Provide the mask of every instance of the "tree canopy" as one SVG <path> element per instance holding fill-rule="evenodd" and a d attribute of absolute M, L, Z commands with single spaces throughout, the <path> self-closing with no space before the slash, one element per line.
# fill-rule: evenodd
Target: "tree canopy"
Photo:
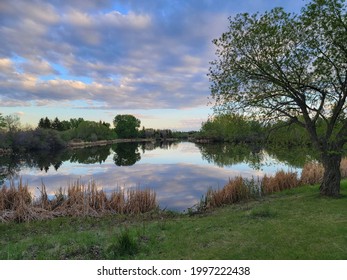
<path fill-rule="evenodd" d="M 0 128 L 7 126 L 6 125 L 5 120 L 1 113 L 0 114 Z"/>
<path fill-rule="evenodd" d="M 211 82 L 211 94 L 215 101 L 215 108 L 217 112 L 232 112 L 243 113 L 265 121 L 282 120 L 288 124 L 295 123 L 306 129 L 313 144 L 320 153 L 325 172 L 320 190 L 321 194 L 332 196 L 338 196 L 340 191 L 340 173 L 339 168 L 343 146 L 347 140 L 347 124 L 346 109 L 347 87 L 347 20 L 346 5 L 344 0 L 313 0 L 302 9 L 300 14 L 293 14 L 285 12 L 282 8 L 276 8 L 262 14 L 239 14 L 233 18 L 229 18 L 229 30 L 223 34 L 220 38 L 213 41 L 217 48 L 216 53 L 217 59 L 212 61 L 209 75 Z"/>
<path fill-rule="evenodd" d="M 115 128 L 116 134 L 117 134 L 119 138 L 134 138 L 138 137 L 139 132 L 138 130 L 141 124 L 140 120 L 133 116 L 131 115 L 126 114 L 122 115 L 117 115 L 114 119 L 113 123 Z"/>

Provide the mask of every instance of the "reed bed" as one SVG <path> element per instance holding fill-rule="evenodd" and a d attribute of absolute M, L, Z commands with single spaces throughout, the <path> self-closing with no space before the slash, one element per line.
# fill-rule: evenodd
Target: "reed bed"
<path fill-rule="evenodd" d="M 200 210 L 204 210 L 211 209 L 225 205 L 247 200 L 247 199 L 261 195 L 265 195 L 289 189 L 296 188 L 300 186 L 310 184 L 308 185 L 318 184 L 322 182 L 324 171 L 323 165 L 315 161 L 306 163 L 303 167 L 300 178 L 296 172 L 290 172 L 278 171 L 275 175 L 271 176 L 266 175 L 261 179 L 256 182 L 254 179 L 250 180 L 246 180 L 241 177 L 237 177 L 229 181 L 227 185 L 221 189 L 215 190 L 209 190 L 203 197 L 197 207 Z M 347 175 L 347 158 L 343 158 L 340 165 L 341 177 L 346 179 Z"/>
<path fill-rule="evenodd" d="M 229 183 L 222 188 L 216 190 L 210 189 L 202 199 L 198 207 L 199 211 L 220 207 L 224 205 L 231 204 L 247 200 L 253 195 L 254 185 L 254 180 L 249 181 L 239 176 L 233 179 L 229 179 Z"/>
<path fill-rule="evenodd" d="M 299 180 L 296 172 L 285 172 L 281 170 L 282 171 L 275 172 L 277 173 L 273 176 L 269 176 L 265 175 L 261 181 L 261 189 L 263 194 L 268 194 L 298 187 L 300 184 L 300 180 Z"/>
<path fill-rule="evenodd" d="M 69 185 L 66 192 L 60 188 L 56 193 L 53 199 L 49 199 L 47 193 L 45 185 L 43 183 L 40 189 L 41 194 L 39 198 L 35 200 L 29 190 L 29 187 L 20 180 L 17 187 L 12 182 L 10 187 L 3 186 L 0 191 L 0 222 L 7 222 L 11 221 L 24 222 L 35 220 L 41 220 L 53 218 L 59 216 L 100 216 L 112 213 L 127 214 L 138 214 L 148 212 L 158 208 L 155 192 L 149 189 L 141 190 L 140 189 L 128 190 L 126 193 L 122 190 L 115 190 L 110 194 L 106 194 L 102 189 L 97 186 L 95 181 L 91 181 L 87 184 L 83 184 L 79 179 Z"/>
<path fill-rule="evenodd" d="M 302 170 L 301 177 L 301 183 L 311 185 L 321 183 L 323 178 L 324 170 L 323 165 L 317 162 L 310 162 L 305 164 Z"/>
<path fill-rule="evenodd" d="M 229 180 L 228 184 L 221 189 L 215 190 L 210 189 L 203 197 L 196 209 L 200 211 L 212 209 L 226 205 L 248 200 L 248 199 L 288 189 L 299 187 L 302 184 L 296 172 L 289 172 L 279 171 L 273 176 L 269 176 L 265 175 L 262 179 L 254 180 L 255 179 L 249 180 L 245 179 L 240 176 L 233 179 Z"/>
<path fill-rule="evenodd" d="M 302 170 L 301 179 L 301 184 L 310 184 L 308 185 L 318 184 L 322 182 L 324 172 L 324 168 L 322 164 L 316 161 L 312 162 L 310 162 L 305 164 Z M 347 158 L 343 158 L 341 161 L 340 167 L 341 177 L 343 178 L 347 178 Z"/>

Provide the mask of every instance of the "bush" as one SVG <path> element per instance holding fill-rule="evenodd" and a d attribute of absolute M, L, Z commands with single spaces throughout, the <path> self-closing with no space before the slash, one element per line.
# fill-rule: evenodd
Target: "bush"
<path fill-rule="evenodd" d="M 45 129 L 37 128 L 39 129 L 24 131 L 18 131 L 12 135 L 12 141 L 11 146 L 14 151 L 39 151 L 37 150 L 46 151 L 53 151 L 61 149 L 66 146 L 66 142 L 62 140 L 61 136 L 57 131 L 49 129 Z"/>
<path fill-rule="evenodd" d="M 264 137 L 263 128 L 259 122 L 250 120 L 240 115 L 234 114 L 223 114 L 210 119 L 206 122 L 202 124 L 199 137 L 211 139 L 215 141 L 225 141 L 237 143 L 244 142 L 257 142 L 262 141 Z"/>
<path fill-rule="evenodd" d="M 62 132 L 62 136 L 65 141 L 70 141 L 74 139 L 79 139 L 85 141 L 92 142 L 100 140 L 111 140 L 117 138 L 116 132 L 103 124 L 103 123 L 91 121 L 83 121 L 78 124 L 78 126 L 69 130 Z"/>

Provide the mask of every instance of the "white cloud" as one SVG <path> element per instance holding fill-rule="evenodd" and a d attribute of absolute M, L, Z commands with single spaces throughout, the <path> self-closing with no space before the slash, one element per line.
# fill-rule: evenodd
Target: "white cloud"
<path fill-rule="evenodd" d="M 109 109 L 191 108 L 206 105 L 209 92 L 209 82 L 207 76 L 209 65 L 214 56 L 214 50 L 211 41 L 227 29 L 227 16 L 242 9 L 251 10 L 254 1 L 190 1 L 150 0 L 146 1 L 120 0 L 115 7 L 113 1 L 106 0 L 94 1 L 77 0 L 73 1 L 43 0 L 28 1 L 24 0 L 2 0 L 0 4 L 0 36 L 2 40 L 0 48 L 0 98 L 2 106 L 46 105 L 50 102 L 76 107 L 76 102 L 91 108 Z M 269 1 L 257 1 L 262 7 L 269 6 Z M 291 1 L 283 1 L 287 6 L 293 5 Z M 23 58 L 19 62 L 16 57 Z"/>

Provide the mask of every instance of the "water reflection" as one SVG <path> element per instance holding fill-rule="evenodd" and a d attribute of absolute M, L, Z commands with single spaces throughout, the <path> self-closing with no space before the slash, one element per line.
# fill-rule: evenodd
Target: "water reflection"
<path fill-rule="evenodd" d="M 176 210 L 183 210 L 196 204 L 208 188 L 214 188 L 223 187 L 227 182 L 229 178 L 240 175 L 246 178 L 261 176 L 272 173 L 279 169 L 287 169 L 303 166 L 298 158 L 300 154 L 304 160 L 306 154 L 297 152 L 294 160 L 291 156 L 292 152 L 287 153 L 289 157 L 285 158 L 286 153 L 278 153 L 275 148 L 269 152 L 259 147 L 240 146 L 223 144 L 210 144 L 198 145 L 191 143 L 120 143 L 111 146 L 95 147 L 73 150 L 66 150 L 53 154 L 12 155 L 11 157 L 0 157 L 0 180 L 7 185 L 11 179 L 16 180 L 20 177 L 31 186 L 34 193 L 43 181 L 47 188 L 48 193 L 53 195 L 59 187 L 68 187 L 69 182 L 80 178 L 85 182 L 93 178 L 106 192 L 119 188 L 125 188 L 137 187 L 155 189 L 161 207 Z"/>
<path fill-rule="evenodd" d="M 120 143 L 122 144 L 118 144 L 113 148 L 114 152 L 114 156 L 113 159 L 115 164 L 118 166 L 129 166 L 133 165 L 142 158 L 138 150 L 139 145 L 137 144 L 139 143 Z"/>

